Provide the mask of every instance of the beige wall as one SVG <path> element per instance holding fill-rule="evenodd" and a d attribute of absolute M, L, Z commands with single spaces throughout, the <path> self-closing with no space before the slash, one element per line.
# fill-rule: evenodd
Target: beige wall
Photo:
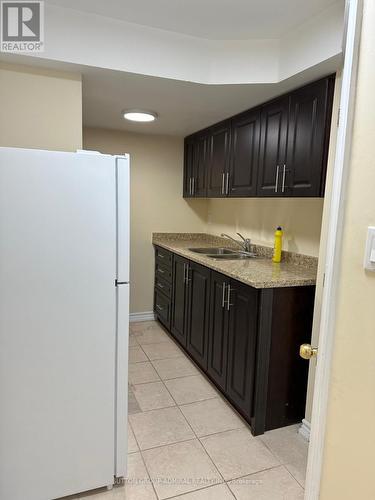
<path fill-rule="evenodd" d="M 359 63 L 359 71 L 352 151 L 345 215 L 343 243 L 335 332 L 335 339 L 326 437 L 325 442 L 323 471 L 320 500 L 371 500 L 375 498 L 375 425 L 375 324 L 374 320 L 375 288 L 375 274 L 363 270 L 363 263 L 367 226 L 375 224 L 375 172 L 374 149 L 375 127 L 375 1 L 365 0 L 365 5 Z"/>
<path fill-rule="evenodd" d="M 318 256 L 323 204 L 323 199 L 308 199 L 288 198 L 282 199 L 258 198 L 256 199 L 213 199 L 208 201 L 208 232 L 216 234 L 224 232 L 234 236 L 237 231 L 251 238 L 254 243 L 272 246 L 274 241 L 274 233 L 277 226 L 281 225 L 284 230 L 283 249 L 314 256 Z"/>
<path fill-rule="evenodd" d="M 85 149 L 92 149 L 112 154 L 130 153 L 131 159 L 131 312 L 142 312 L 153 311 L 153 301 L 154 260 L 151 242 L 152 232 L 202 232 L 206 231 L 207 205 L 206 200 L 196 200 L 186 201 L 182 198 L 183 152 L 183 140 L 179 138 L 151 135 L 129 133 L 111 130 L 85 128 L 83 136 Z"/>
<path fill-rule="evenodd" d="M 82 147 L 82 92 L 80 76 L 25 66 L 13 65 L 0 63 L 0 146 L 4 146 L 72 151 Z"/>

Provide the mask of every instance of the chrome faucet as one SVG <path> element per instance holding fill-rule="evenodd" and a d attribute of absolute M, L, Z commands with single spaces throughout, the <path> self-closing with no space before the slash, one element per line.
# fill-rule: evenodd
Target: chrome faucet
<path fill-rule="evenodd" d="M 243 240 L 242 242 L 235 239 L 228 235 L 224 233 L 221 234 L 221 237 L 224 237 L 229 239 L 241 247 L 244 251 L 249 252 L 251 252 L 251 239 L 247 238 L 244 238 L 241 234 L 237 232 L 236 234 Z"/>

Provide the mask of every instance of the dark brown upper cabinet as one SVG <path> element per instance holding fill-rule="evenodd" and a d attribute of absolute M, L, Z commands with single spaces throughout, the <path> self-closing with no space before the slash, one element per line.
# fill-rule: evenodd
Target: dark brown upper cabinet
<path fill-rule="evenodd" d="M 206 197 L 207 193 L 207 166 L 209 151 L 209 136 L 206 134 L 201 134 L 194 136 L 185 141 L 185 159 L 184 182 L 184 197 Z"/>
<path fill-rule="evenodd" d="M 285 189 L 285 182 L 282 174 L 286 160 L 286 150 L 288 129 L 289 97 L 287 96 L 271 102 L 267 105 L 263 106 L 261 116 L 261 135 L 260 158 L 258 173 L 258 187 L 257 192 L 258 196 L 277 196 L 284 195 Z"/>
<path fill-rule="evenodd" d="M 231 132 L 232 144 L 229 177 L 227 184 L 227 195 L 238 197 L 251 197 L 256 195 L 257 189 L 257 178 L 259 158 L 260 124 L 260 109 L 255 109 L 232 119 Z"/>
<path fill-rule="evenodd" d="M 193 154 L 194 150 L 194 136 L 185 139 L 184 144 L 184 176 L 183 193 L 183 197 L 186 198 L 194 197 L 192 186 L 192 181 L 194 174 L 194 162 L 193 158 L 194 158 Z"/>
<path fill-rule="evenodd" d="M 288 138 L 285 180 L 285 192 L 295 197 L 315 197 L 324 196 L 324 189 L 332 108 L 333 86 L 333 79 L 325 79 L 293 92 L 290 97 L 290 104 Z"/>
<path fill-rule="evenodd" d="M 229 172 L 230 148 L 230 143 L 231 125 L 230 121 L 226 121 L 215 126 L 210 130 L 209 145 L 208 171 L 207 180 L 207 197 L 221 197 L 226 196 Z"/>
<path fill-rule="evenodd" d="M 185 140 L 184 197 L 321 197 L 324 193 L 335 76 L 331 75 L 287 94 L 188 137 Z"/>

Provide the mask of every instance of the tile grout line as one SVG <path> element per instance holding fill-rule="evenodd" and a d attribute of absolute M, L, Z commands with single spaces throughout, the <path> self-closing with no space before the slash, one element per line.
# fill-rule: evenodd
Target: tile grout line
<path fill-rule="evenodd" d="M 294 477 L 294 476 L 288 468 L 287 465 L 288 464 L 282 465 L 283 466 L 292 478 L 293 480 L 297 482 L 297 484 L 301 487 L 303 491 L 305 491 L 305 487 L 300 483 L 296 477 Z"/>
<path fill-rule="evenodd" d="M 280 463 L 280 465 L 284 466 L 284 467 L 298 484 L 300 485 L 303 490 L 305 490 L 305 488 L 300 482 L 289 470 L 287 466 L 289 463 L 286 461 L 280 460 L 278 456 L 276 454 L 272 449 L 271 446 L 264 442 L 261 435 L 259 438 L 264 445 L 271 453 Z"/>
<path fill-rule="evenodd" d="M 194 441 L 197 439 L 201 446 L 204 452 L 212 464 L 214 468 L 214 470 L 216 470 L 223 482 L 218 484 L 225 484 L 225 481 L 223 477 L 210 456 L 208 454 L 206 450 L 194 430 L 181 410 L 180 407 L 166 385 L 165 384 L 163 380 L 162 382 L 165 388 L 170 395 L 183 418 L 195 437 L 194 439 L 190 439 L 189 441 Z M 150 471 L 147 469 L 147 465 L 146 464 L 146 468 L 149 475 L 150 475 Z M 194 491 L 199 491 L 197 490 L 191 490 Z M 207 489 L 205 488 L 200 488 L 203 489 Z M 160 497 L 157 494 L 158 498 Z M 171 443 L 169 444 L 173 444 L 175 443 Z M 165 445 L 163 446 L 167 446 L 169 445 Z M 174 497 L 170 497 L 168 498 L 172 498 Z M 185 353 L 184 356 L 186 356 Z"/>
<path fill-rule="evenodd" d="M 180 407 L 180 405 L 177 405 L 181 414 L 193 433 L 196 437 L 205 453 L 214 467 L 214 468 L 222 479 L 224 483 L 226 483 L 225 482 L 224 478 L 216 465 L 208 453 L 201 441 L 199 437 L 196 433 L 188 420 L 182 411 Z M 171 395 L 173 399 L 174 399 L 172 395 Z"/>
<path fill-rule="evenodd" d="M 191 361 L 181 348 L 177 346 L 180 349 L 182 356 L 171 358 L 164 358 L 151 360 L 145 352 L 145 354 L 160 378 L 160 380 L 132 385 L 143 385 L 149 383 L 157 383 L 161 382 L 168 393 L 174 402 L 175 406 L 164 407 L 171 408 L 177 407 L 182 415 L 188 426 L 191 430 L 195 438 L 171 443 L 143 450 L 141 450 L 137 438 L 136 440 L 144 464 L 147 472 L 150 478 L 150 473 L 144 460 L 143 453 L 151 449 L 163 448 L 170 445 L 198 440 L 205 454 L 208 458 L 223 481 L 216 484 L 225 484 L 231 495 L 236 498 L 228 483 L 263 472 L 281 467 L 286 469 L 291 478 L 303 489 L 305 489 L 289 470 L 286 463 L 284 464 L 276 455 L 270 447 L 261 439 L 257 440 L 266 447 L 279 463 L 277 466 L 270 467 L 248 474 L 243 475 L 226 480 L 224 478 L 206 449 L 202 440 L 211 436 L 219 435 L 228 432 L 248 428 L 243 424 L 240 428 L 230 429 L 202 436 L 198 436 L 183 413 L 181 407 L 214 399 L 222 400 L 217 393 L 214 397 L 185 403 L 179 405 L 166 385 L 166 381 L 197 376 L 202 376 L 217 392 L 217 389 Z M 197 373 L 162 379 L 153 362 L 171 359 L 179 359 L 181 358 L 186 359 L 193 366 Z M 207 489 L 216 485 L 210 485 L 202 488 L 198 488 L 189 492 L 182 493 L 171 497 L 165 497 L 164 500 L 178 498 L 186 494 Z M 146 410 L 144 413 L 164 408 L 158 408 L 156 409 Z M 161 498 L 157 494 L 154 487 L 157 498 Z M 237 415 L 230 406 L 228 405 L 231 410 Z M 156 344 L 161 344 L 164 342 L 157 342 Z M 228 404 L 226 400 L 223 401 Z"/>

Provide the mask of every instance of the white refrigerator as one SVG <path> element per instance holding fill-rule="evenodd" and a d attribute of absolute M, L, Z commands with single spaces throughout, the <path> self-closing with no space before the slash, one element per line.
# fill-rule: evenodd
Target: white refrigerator
<path fill-rule="evenodd" d="M 90 152 L 67 153 L 0 147 L 0 500 L 49 500 L 113 484 L 126 475 L 127 437 L 127 393 L 129 294 L 129 155 L 113 156 Z"/>

